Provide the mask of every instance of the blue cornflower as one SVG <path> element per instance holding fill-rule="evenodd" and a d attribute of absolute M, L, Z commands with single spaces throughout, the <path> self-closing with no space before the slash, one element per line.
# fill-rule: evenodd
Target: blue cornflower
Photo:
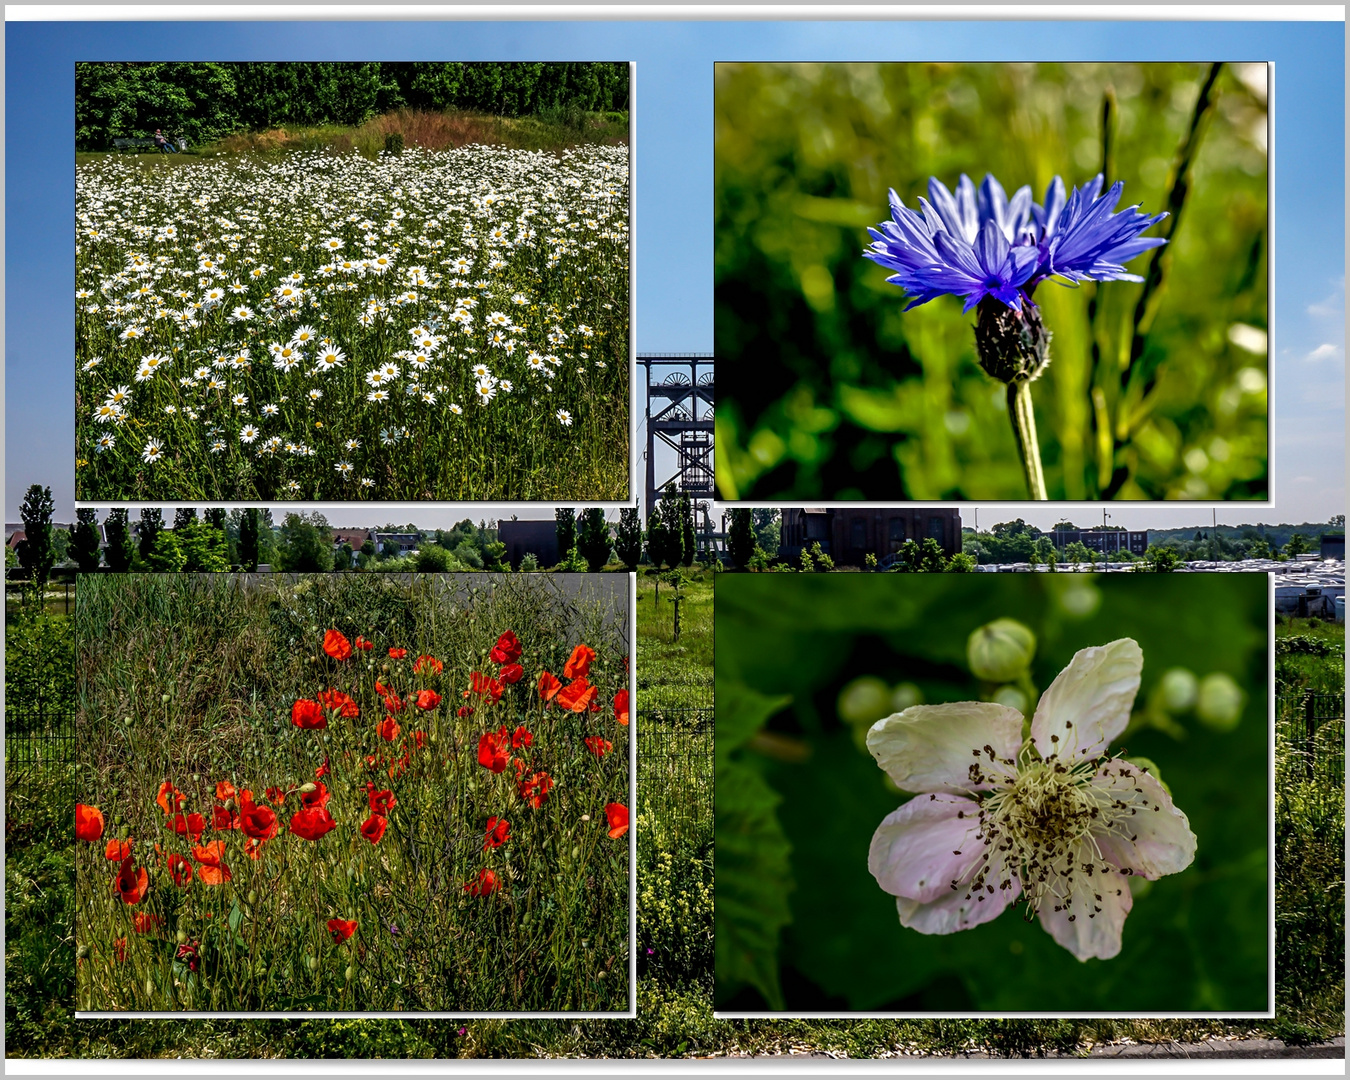
<path fill-rule="evenodd" d="M 1047 188 L 1044 206 L 1033 203 L 1030 186 L 1023 186 L 1009 199 L 997 179 L 988 174 L 978 190 L 963 173 L 954 196 L 936 177 L 929 180 L 929 199 L 919 198 L 921 213 L 905 207 L 893 189 L 889 194 L 892 219 L 869 231 L 874 241 L 864 256 L 896 272 L 888 279 L 913 297 L 906 310 L 946 294 L 965 296 L 965 312 L 977 306 L 987 295 L 1018 311 L 1042 279 L 1057 277 L 1072 281 L 1143 280 L 1124 271 L 1123 263 L 1167 240 L 1138 235 L 1167 216 L 1142 214 L 1137 206 L 1113 214 L 1124 187 L 1118 180 L 1103 197 L 1101 174 L 1065 199 L 1063 180 L 1057 175 Z"/>

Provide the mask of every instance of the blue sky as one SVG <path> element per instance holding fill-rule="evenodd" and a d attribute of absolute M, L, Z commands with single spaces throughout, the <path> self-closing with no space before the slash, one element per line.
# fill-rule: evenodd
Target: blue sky
<path fill-rule="evenodd" d="M 584 22 L 543 23 L 281 22 L 253 23 L 8 23 L 6 29 L 6 518 L 13 522 L 28 484 L 51 485 L 59 520 L 73 517 L 74 61 L 83 60 L 631 60 L 637 63 L 634 127 L 637 155 L 634 237 L 637 254 L 636 346 L 638 352 L 712 352 L 713 63 L 720 60 L 1274 60 L 1275 287 L 1273 327 L 1274 508 L 1219 507 L 1220 522 L 1321 520 L 1344 511 L 1345 411 L 1344 354 L 1344 23 L 792 22 Z M 413 519 L 432 527 L 465 517 L 498 516 L 493 507 L 397 509 L 329 510 L 334 524 Z M 1209 519 L 1209 508 L 1113 507 L 1113 522 L 1132 527 L 1168 527 Z M 1043 510 L 1004 506 L 986 509 L 990 522 L 1020 516 L 1046 528 L 1061 517 L 1060 506 Z M 1090 524 L 1101 510 L 1077 513 Z"/>

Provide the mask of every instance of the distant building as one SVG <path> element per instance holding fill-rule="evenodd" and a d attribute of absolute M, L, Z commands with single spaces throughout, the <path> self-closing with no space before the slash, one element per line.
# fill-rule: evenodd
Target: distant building
<path fill-rule="evenodd" d="M 534 554 L 540 567 L 553 567 L 560 561 L 557 540 L 555 519 L 537 520 L 500 520 L 497 527 L 498 540 L 506 546 L 506 557 L 513 569 L 518 569 L 521 561 L 527 553 Z"/>
<path fill-rule="evenodd" d="M 423 534 L 419 532 L 408 533 L 374 532 L 370 534 L 376 543 L 377 551 L 392 556 L 401 556 L 419 549 L 423 541 Z"/>
<path fill-rule="evenodd" d="M 1336 534 L 1322 534 L 1320 540 L 1320 559 L 1330 559 L 1345 560 L 1345 537 L 1343 532 Z"/>
<path fill-rule="evenodd" d="M 1089 550 L 1099 554 L 1112 554 L 1127 550 L 1134 555 L 1144 555 L 1149 545 L 1148 531 L 1129 531 L 1124 529 L 1090 530 L 1078 530 L 1056 529 L 1051 534 L 1054 546 L 1061 550 L 1071 543 L 1080 542 Z"/>
<path fill-rule="evenodd" d="M 862 509 L 783 508 L 779 554 L 788 559 L 798 559 L 802 550 L 818 542 L 822 551 L 840 565 L 863 565 L 867 554 L 874 554 L 879 560 L 899 550 L 908 539 L 920 542 L 931 536 L 949 557 L 961 550 L 961 526 L 959 510 L 942 508 L 874 508 Z"/>

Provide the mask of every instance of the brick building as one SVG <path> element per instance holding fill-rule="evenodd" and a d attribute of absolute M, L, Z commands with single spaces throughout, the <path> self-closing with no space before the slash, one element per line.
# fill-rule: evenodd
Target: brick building
<path fill-rule="evenodd" d="M 946 556 L 952 556 L 961 550 L 961 521 L 958 509 L 917 507 L 885 508 L 872 507 L 855 509 L 783 508 L 779 554 L 788 559 L 796 559 L 804 549 L 819 541 L 823 552 L 840 565 L 863 565 L 867 554 L 875 554 L 879 560 L 899 550 L 906 540 L 922 541 L 930 537 L 937 541 Z"/>
<path fill-rule="evenodd" d="M 1148 531 L 1130 531 L 1122 529 L 1073 530 L 1057 529 L 1051 533 L 1054 546 L 1062 551 L 1069 543 L 1080 542 L 1089 550 L 1099 554 L 1111 554 L 1126 550 L 1135 555 L 1143 556 L 1148 548 Z"/>

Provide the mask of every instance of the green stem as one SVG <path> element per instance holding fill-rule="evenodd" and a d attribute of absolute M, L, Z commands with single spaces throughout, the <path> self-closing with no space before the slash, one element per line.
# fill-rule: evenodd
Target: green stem
<path fill-rule="evenodd" d="M 1030 389 L 1030 380 L 1017 380 L 1007 385 L 1008 410 L 1024 471 L 1030 498 L 1039 502 L 1047 499 L 1039 452 L 1039 448 Z"/>

